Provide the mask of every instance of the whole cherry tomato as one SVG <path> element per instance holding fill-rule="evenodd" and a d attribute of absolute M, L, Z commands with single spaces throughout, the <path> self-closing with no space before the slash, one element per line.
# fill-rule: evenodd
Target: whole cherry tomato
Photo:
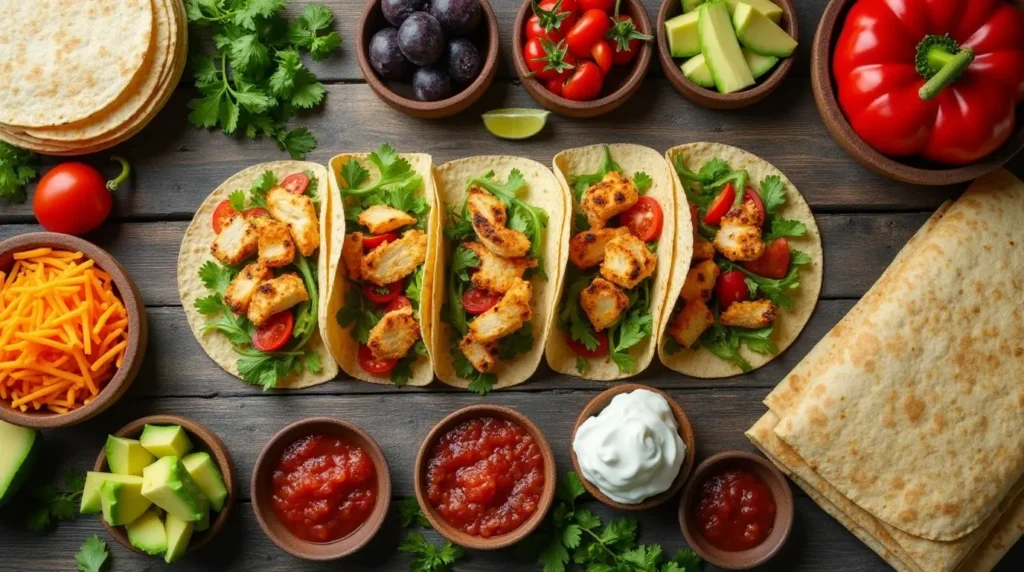
<path fill-rule="evenodd" d="M 557 2 L 550 1 L 539 4 L 533 0 L 533 14 L 526 23 L 525 32 L 527 40 L 535 38 L 548 39 L 557 42 L 563 39 L 567 31 L 572 27 L 576 20 L 576 0 L 561 0 Z"/>
<path fill-rule="evenodd" d="M 738 270 L 732 270 L 720 274 L 715 285 L 715 293 L 719 301 L 722 312 L 735 302 L 748 299 L 749 291 L 745 282 L 745 274 Z"/>
<path fill-rule="evenodd" d="M 498 303 L 501 299 L 503 295 L 476 288 L 472 288 L 464 292 L 462 299 L 466 312 L 472 315 L 479 315 L 488 310 Z"/>
<path fill-rule="evenodd" d="M 619 15 L 617 24 L 610 29 L 607 35 L 614 49 L 613 61 L 617 65 L 624 65 L 632 61 L 641 48 L 641 43 L 651 41 L 652 37 L 648 35 L 640 33 L 631 17 L 627 15 Z"/>
<path fill-rule="evenodd" d="M 744 268 L 755 274 L 769 278 L 779 279 L 785 277 L 789 270 L 791 258 L 791 251 L 786 238 L 779 238 L 768 244 L 761 257 L 756 260 L 743 263 Z"/>
<path fill-rule="evenodd" d="M 388 232 L 377 235 L 364 236 L 362 244 L 365 251 L 369 251 L 381 245 L 397 240 L 398 236 L 395 232 Z"/>
<path fill-rule="evenodd" d="M 613 46 L 606 40 L 599 40 L 592 48 L 591 55 L 595 63 L 600 67 L 603 74 L 606 75 L 610 72 L 613 64 Z"/>
<path fill-rule="evenodd" d="M 524 48 L 524 57 L 528 68 L 538 80 L 545 81 L 563 77 L 574 67 L 575 59 L 572 55 L 568 54 L 563 41 L 555 43 L 547 39 L 534 38 L 528 41 Z"/>
<path fill-rule="evenodd" d="M 595 9 L 600 10 L 611 16 L 616 0 L 579 0 L 578 4 L 580 13 Z"/>
<path fill-rule="evenodd" d="M 386 286 L 380 286 L 370 283 L 364 284 L 363 289 L 364 296 L 373 303 L 379 305 L 387 305 L 401 295 L 402 287 L 403 283 L 401 279 Z"/>
<path fill-rule="evenodd" d="M 563 78 L 553 78 L 544 82 L 545 87 L 553 94 L 559 96 L 563 95 Z"/>
<path fill-rule="evenodd" d="M 588 349 L 584 344 L 573 339 L 570 333 L 566 335 L 567 344 L 574 353 L 580 356 L 589 358 L 602 357 L 608 354 L 609 350 L 609 343 L 606 331 L 595 332 L 591 331 L 591 334 L 597 339 L 598 343 L 597 347 L 593 350 Z"/>
<path fill-rule="evenodd" d="M 399 295 L 385 307 L 385 313 L 412 307 L 410 300 L 404 295 Z"/>
<path fill-rule="evenodd" d="M 703 220 L 705 224 L 714 225 L 719 225 L 723 217 L 732 207 L 735 201 L 736 195 L 736 191 L 733 183 L 728 183 L 725 187 L 716 197 L 708 208 Z"/>
<path fill-rule="evenodd" d="M 112 192 L 130 176 L 130 168 L 126 160 L 115 155 L 112 159 L 121 163 L 122 173 L 108 183 L 96 169 L 83 163 L 73 162 L 59 164 L 44 175 L 38 183 L 33 200 L 33 210 L 38 222 L 48 231 L 77 235 L 85 234 L 101 225 L 110 213 L 112 206 Z"/>
<path fill-rule="evenodd" d="M 583 13 L 571 29 L 566 33 L 566 41 L 570 53 L 578 58 L 589 57 L 594 44 L 604 39 L 611 26 L 610 19 L 606 13 L 600 10 L 593 9 Z"/>
<path fill-rule="evenodd" d="M 597 98 L 601 91 L 603 84 L 603 75 L 600 68 L 592 61 L 582 61 L 563 85 L 563 97 L 576 101 L 589 101 Z"/>
<path fill-rule="evenodd" d="M 372 351 L 367 345 L 360 345 L 357 354 L 357 360 L 361 368 L 369 373 L 376 374 L 385 374 L 393 370 L 396 365 L 398 360 L 390 359 L 379 359 L 374 356 Z"/>
<path fill-rule="evenodd" d="M 273 315 L 266 324 L 253 332 L 252 339 L 253 346 L 257 349 L 264 352 L 271 352 L 279 350 L 288 342 L 292 335 L 294 324 L 294 318 L 290 310 L 286 310 Z"/>
<path fill-rule="evenodd" d="M 304 194 L 310 181 L 309 176 L 305 173 L 294 173 L 283 180 L 281 184 L 282 187 L 295 194 L 300 195 Z"/>

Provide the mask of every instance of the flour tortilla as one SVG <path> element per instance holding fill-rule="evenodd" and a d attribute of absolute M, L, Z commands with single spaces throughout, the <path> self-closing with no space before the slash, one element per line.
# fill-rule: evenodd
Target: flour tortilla
<path fill-rule="evenodd" d="M 438 198 L 438 206 L 442 209 L 462 209 L 469 181 L 494 170 L 496 181 L 505 182 L 511 170 L 516 169 L 522 172 L 527 182 L 526 190 L 519 195 L 526 203 L 542 209 L 548 214 L 548 223 L 544 233 L 544 268 L 547 278 L 543 280 L 539 273 L 530 279 L 532 290 L 532 319 L 534 342 L 532 349 L 510 361 L 499 360 L 493 373 L 498 377 L 493 389 L 509 387 L 526 381 L 537 370 L 555 315 L 555 305 L 564 273 L 564 259 L 568 250 L 568 233 L 567 198 L 555 175 L 542 164 L 528 159 L 508 156 L 479 156 L 452 161 L 435 168 L 434 173 Z M 442 318 L 442 312 L 447 296 L 448 263 L 456 246 L 443 237 L 444 214 L 442 210 L 438 239 L 438 253 L 435 261 L 433 303 L 434 322 L 433 339 L 435 373 L 440 380 L 449 385 L 464 388 L 468 387 L 470 381 L 456 376 L 452 363 L 449 340 L 458 335 Z"/>
<path fill-rule="evenodd" d="M 342 166 L 350 160 L 355 160 L 371 173 L 370 183 L 379 179 L 379 171 L 368 159 L 366 152 L 336 155 L 329 162 L 329 174 L 331 201 L 328 230 L 323 236 L 329 252 L 327 294 L 321 322 L 323 335 L 331 352 L 343 371 L 354 378 L 374 383 L 392 385 L 389 374 L 381 375 L 369 373 L 358 364 L 357 355 L 359 344 L 351 334 L 352 327 L 342 328 L 334 317 L 343 305 L 346 291 L 355 285 L 347 280 L 341 261 L 341 253 L 346 231 L 344 208 L 340 192 L 344 182 L 338 175 Z M 432 355 L 434 261 L 437 256 L 441 211 L 437 206 L 436 192 L 432 172 L 432 159 L 430 155 L 417 154 L 400 154 L 423 179 L 423 195 L 431 206 L 426 230 L 428 243 L 424 266 L 419 317 L 417 316 L 428 355 L 419 357 L 411 367 L 412 374 L 406 385 L 427 386 L 433 379 Z"/>
<path fill-rule="evenodd" d="M 771 340 L 779 350 L 775 355 L 758 354 L 741 345 L 739 352 L 754 370 L 766 364 L 786 350 L 797 338 L 807 323 L 817 303 L 821 289 L 823 270 L 823 253 L 819 230 L 809 206 L 789 179 L 774 166 L 757 156 L 732 146 L 715 143 L 693 143 L 670 148 L 665 157 L 671 167 L 679 156 L 688 170 L 696 172 L 708 161 L 715 158 L 722 158 L 735 170 L 746 170 L 750 176 L 750 184 L 756 186 L 767 176 L 776 175 L 782 180 L 786 193 L 786 202 L 779 212 L 782 217 L 803 222 L 807 228 L 805 236 L 787 239 L 792 249 L 804 252 L 811 258 L 811 263 L 800 268 L 800 288 L 791 294 L 795 301 L 794 308 L 782 308 L 778 313 Z M 721 358 L 702 348 L 681 350 L 671 355 L 665 351 L 663 336 L 658 348 L 659 359 L 670 369 L 691 376 L 701 378 L 721 378 L 743 373 L 737 365 Z M 691 265 L 692 254 L 687 257 L 676 257 L 663 322 L 667 326 L 672 317 L 681 290 Z M 688 211 L 684 188 L 672 169 L 679 209 Z M 690 226 L 680 226 L 680 232 L 691 235 Z"/>
<path fill-rule="evenodd" d="M 179 254 L 177 274 L 179 293 L 189 326 L 200 345 L 211 359 L 228 372 L 240 378 L 237 366 L 238 355 L 225 337 L 217 332 L 200 333 L 208 319 L 195 309 L 195 300 L 210 294 L 198 277 L 198 270 L 207 260 L 215 260 L 209 252 L 216 235 L 212 228 L 212 217 L 217 206 L 236 190 L 248 191 L 264 171 L 270 170 L 276 174 L 279 181 L 293 173 L 309 171 L 317 177 L 317 192 L 321 200 L 320 224 L 321 230 L 321 245 L 318 251 L 317 267 L 319 288 L 318 310 L 322 309 L 327 295 L 328 271 L 328 252 L 323 237 L 328 214 L 332 208 L 328 186 L 328 171 L 317 163 L 297 161 L 278 161 L 252 166 L 232 176 L 222 184 L 202 203 L 185 233 Z M 277 388 L 298 389 L 323 383 L 336 377 L 338 368 L 322 337 L 322 326 L 325 316 L 321 310 L 317 316 L 320 326 L 308 343 L 320 356 L 322 368 L 318 374 L 305 370 L 278 381 Z"/>

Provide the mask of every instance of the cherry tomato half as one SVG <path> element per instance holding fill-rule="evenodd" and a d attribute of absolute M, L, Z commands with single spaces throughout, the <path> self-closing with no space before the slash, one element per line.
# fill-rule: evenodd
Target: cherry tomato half
<path fill-rule="evenodd" d="M 615 4 L 615 0 L 579 0 L 578 5 L 581 13 L 596 9 L 604 12 L 609 15 L 611 15 L 614 9 Z"/>
<path fill-rule="evenodd" d="M 294 173 L 283 180 L 281 184 L 282 187 L 295 194 L 300 195 L 304 194 L 308 186 L 310 179 L 308 175 L 304 173 Z"/>
<path fill-rule="evenodd" d="M 786 238 L 779 238 L 768 244 L 761 257 L 756 260 L 743 263 L 744 268 L 755 274 L 769 278 L 779 279 L 785 277 L 789 270 L 791 259 L 791 251 Z"/>
<path fill-rule="evenodd" d="M 385 305 L 390 303 L 401 294 L 403 283 L 401 279 L 386 286 L 379 286 L 370 283 L 364 284 L 362 289 L 365 297 L 374 304 L 381 305 Z"/>
<path fill-rule="evenodd" d="M 364 236 L 362 242 L 365 251 L 370 251 L 383 244 L 392 242 L 398 238 L 397 233 L 392 232 L 382 233 L 384 234 Z"/>
<path fill-rule="evenodd" d="M 763 201 L 759 194 L 750 187 L 745 187 L 744 200 L 753 202 L 759 213 L 759 226 L 763 226 L 765 219 L 765 209 Z"/>
<path fill-rule="evenodd" d="M 385 307 L 385 313 L 399 310 L 412 307 L 410 300 L 404 295 L 400 295 L 393 300 Z"/>
<path fill-rule="evenodd" d="M 749 291 L 745 282 L 745 276 L 742 271 L 732 270 L 720 274 L 715 285 L 715 293 L 719 301 L 722 312 L 735 302 L 745 300 L 749 297 Z"/>
<path fill-rule="evenodd" d="M 393 370 L 396 365 L 398 360 L 390 359 L 379 359 L 374 356 L 371 349 L 365 345 L 360 345 L 357 355 L 357 360 L 361 368 L 369 373 L 376 374 L 385 374 Z"/>
<path fill-rule="evenodd" d="M 582 13 L 578 20 L 566 34 L 566 41 L 570 53 L 578 58 L 588 57 L 593 47 L 598 41 L 602 41 L 612 25 L 608 14 L 601 10 L 593 9 Z"/>
<path fill-rule="evenodd" d="M 57 165 L 41 178 L 36 188 L 33 200 L 33 210 L 38 222 L 48 231 L 77 235 L 85 234 L 102 224 L 112 209 L 112 197 L 101 174 L 92 166 L 77 162 L 69 162 Z"/>
<path fill-rule="evenodd" d="M 613 64 L 613 53 L 614 49 L 611 43 L 606 40 L 600 40 L 592 46 L 591 55 L 595 63 L 600 67 L 603 74 L 606 75 L 610 72 Z"/>
<path fill-rule="evenodd" d="M 265 209 L 261 207 L 252 207 L 242 212 L 242 215 L 247 219 L 253 219 L 263 217 L 270 217 L 269 212 Z"/>
<path fill-rule="evenodd" d="M 736 191 L 732 183 L 728 183 L 725 187 L 713 201 L 709 207 L 703 219 L 706 224 L 715 225 L 719 225 L 723 217 L 732 207 L 735 201 Z"/>
<path fill-rule="evenodd" d="M 572 27 L 576 20 L 576 0 L 562 0 L 557 7 L 554 1 L 543 2 L 539 4 L 540 13 L 535 9 L 533 14 L 528 20 L 525 26 L 525 32 L 527 40 L 535 38 L 548 39 L 556 43 L 563 39 L 566 32 Z M 564 16 L 555 26 L 554 21 L 556 15 Z"/>
<path fill-rule="evenodd" d="M 608 354 L 609 350 L 609 343 L 606 331 L 591 332 L 598 341 L 598 345 L 594 350 L 590 350 L 583 344 L 572 339 L 570 334 L 566 335 L 567 344 L 574 353 L 580 356 L 589 358 L 602 357 Z"/>
<path fill-rule="evenodd" d="M 292 335 L 294 324 L 294 318 L 290 310 L 286 310 L 273 315 L 266 324 L 255 331 L 252 336 L 252 342 L 254 347 L 259 350 L 265 352 L 271 352 L 279 350 L 284 347 Z"/>
<path fill-rule="evenodd" d="M 620 215 L 620 223 L 628 228 L 633 235 L 645 242 L 650 242 L 658 239 L 662 231 L 663 223 L 663 212 L 658 202 L 650 197 L 642 196 L 631 208 Z"/>
<path fill-rule="evenodd" d="M 472 288 L 464 292 L 462 299 L 466 312 L 472 315 L 478 315 L 483 313 L 490 309 L 501 300 L 502 295 L 478 288 Z"/>
<path fill-rule="evenodd" d="M 229 200 L 223 200 L 216 208 L 212 217 L 212 226 L 215 233 L 219 234 L 223 227 L 233 215 L 237 214 L 237 212 L 231 204 Z"/>
<path fill-rule="evenodd" d="M 603 75 L 600 68 L 592 61 L 581 61 L 572 74 L 565 82 L 562 88 L 562 95 L 567 99 L 575 101 L 588 101 L 596 99 L 600 93 L 603 85 Z"/>

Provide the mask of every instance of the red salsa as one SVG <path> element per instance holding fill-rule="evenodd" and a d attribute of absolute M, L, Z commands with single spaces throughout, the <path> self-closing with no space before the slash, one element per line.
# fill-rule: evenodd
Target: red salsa
<path fill-rule="evenodd" d="M 330 542 L 347 536 L 367 520 L 375 505 L 377 494 L 377 477 L 372 458 L 359 447 L 341 436 L 310 435 L 297 440 L 286 448 L 274 471 L 272 479 L 272 503 L 277 516 L 293 534 L 302 539 L 314 542 Z"/>
<path fill-rule="evenodd" d="M 428 496 L 430 503 L 448 523 L 471 535 L 487 538 L 508 533 L 519 527 L 536 512 L 544 486 L 544 464 L 540 448 L 527 430 L 511 421 L 489 417 L 483 417 L 463 422 L 444 434 L 433 448 L 427 468 Z"/>
<path fill-rule="evenodd" d="M 755 547 L 765 540 L 773 528 L 776 512 L 776 506 L 770 490 L 756 475 L 744 470 L 728 470 L 705 479 L 701 486 L 696 508 L 696 513 L 701 533 L 708 542 L 719 549 L 729 551 L 741 551 Z"/>

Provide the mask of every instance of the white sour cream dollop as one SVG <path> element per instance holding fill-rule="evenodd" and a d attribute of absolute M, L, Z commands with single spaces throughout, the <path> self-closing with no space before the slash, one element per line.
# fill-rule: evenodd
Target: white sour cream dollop
<path fill-rule="evenodd" d="M 639 389 L 615 396 L 605 409 L 581 424 L 574 438 L 573 447 L 583 476 L 609 498 L 623 504 L 637 504 L 669 489 L 678 474 L 687 453 L 670 406 L 662 396 L 649 390 Z"/>

